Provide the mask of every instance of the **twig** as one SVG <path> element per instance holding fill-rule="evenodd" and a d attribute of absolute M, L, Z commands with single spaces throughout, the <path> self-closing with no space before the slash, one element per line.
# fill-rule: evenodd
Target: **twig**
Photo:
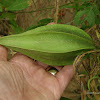
<path fill-rule="evenodd" d="M 34 0 L 32 0 L 32 1 L 34 5 L 36 10 L 37 10 L 37 8 Z"/>
<path fill-rule="evenodd" d="M 81 61 L 81 60 L 85 55 L 96 52 L 100 52 L 100 50 L 90 50 L 92 51 L 88 51 L 82 54 L 77 56 L 74 61 L 73 64 L 74 71 L 76 71 L 78 66 Z"/>
<path fill-rule="evenodd" d="M 58 20 L 59 7 L 59 0 L 55 0 L 55 10 L 56 8 L 55 19 L 54 17 L 55 20 L 56 25 Z"/>
<path fill-rule="evenodd" d="M 96 25 L 92 26 L 89 30 L 85 31 L 88 33 L 94 28 L 96 28 Z"/>

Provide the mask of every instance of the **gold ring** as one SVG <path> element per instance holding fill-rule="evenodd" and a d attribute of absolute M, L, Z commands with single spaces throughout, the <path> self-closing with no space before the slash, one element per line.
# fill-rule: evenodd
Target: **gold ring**
<path fill-rule="evenodd" d="M 54 67 L 50 66 L 47 68 L 47 71 L 51 74 L 55 76 L 59 71 Z"/>

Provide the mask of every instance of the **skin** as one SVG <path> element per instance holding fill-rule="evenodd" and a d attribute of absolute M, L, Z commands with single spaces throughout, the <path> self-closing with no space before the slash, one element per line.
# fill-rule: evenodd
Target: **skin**
<path fill-rule="evenodd" d="M 55 75 L 57 76 L 54 76 L 47 71 L 46 70 L 48 66 L 48 65 L 42 63 L 37 61 L 36 63 L 33 59 L 32 59 L 22 54 L 18 53 L 14 55 L 10 61 L 7 61 L 8 52 L 6 48 L 2 46 L 0 46 L 0 100 L 59 100 L 64 90 L 70 81 L 72 77 L 74 74 L 73 68 L 71 65 L 62 67 L 60 67 L 54 66 L 60 71 Z"/>

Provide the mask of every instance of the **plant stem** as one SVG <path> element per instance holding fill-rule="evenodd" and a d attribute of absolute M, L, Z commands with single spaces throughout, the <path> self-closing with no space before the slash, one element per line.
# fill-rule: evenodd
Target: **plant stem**
<path fill-rule="evenodd" d="M 54 17 L 55 20 L 56 25 L 58 20 L 59 7 L 59 0 L 55 0 L 55 10 L 56 8 L 55 19 Z"/>
<path fill-rule="evenodd" d="M 51 4 L 51 0 L 48 0 L 48 6 L 51 7 L 52 5 Z M 51 19 L 51 8 L 48 13 L 48 15 Z"/>
<path fill-rule="evenodd" d="M 37 10 L 37 8 L 34 0 L 32 0 L 33 3 L 36 10 Z"/>
<path fill-rule="evenodd" d="M 33 19 L 35 25 L 37 23 L 33 15 L 33 13 L 30 13 Z M 37 8 L 34 0 L 32 0 L 32 1 L 34 5 L 35 10 L 37 10 Z"/>

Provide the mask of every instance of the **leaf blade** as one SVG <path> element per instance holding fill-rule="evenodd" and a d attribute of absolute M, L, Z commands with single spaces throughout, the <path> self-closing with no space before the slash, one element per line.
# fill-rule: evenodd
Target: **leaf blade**
<path fill-rule="evenodd" d="M 24 37 L 19 35 L 15 35 L 4 37 L 6 39 L 1 38 L 0 40 L 0 44 L 2 44 L 6 46 L 7 44 L 7 46 L 20 47 L 24 49 L 36 50 L 40 51 L 56 53 L 66 52 L 79 50 L 84 49 L 93 49 L 94 47 L 94 46 L 93 42 L 88 40 L 75 35 L 63 32 L 56 32 L 50 31 L 52 32 L 40 32 L 36 34 L 25 35 Z M 13 42 L 14 41 L 16 42 Z"/>
<path fill-rule="evenodd" d="M 86 19 L 88 22 L 90 27 L 91 26 L 95 24 L 95 15 L 92 9 L 88 12 Z"/>
<path fill-rule="evenodd" d="M 78 28 L 74 26 L 69 25 L 57 24 L 51 24 L 53 25 L 48 25 L 39 27 L 34 29 L 35 30 L 31 30 L 27 32 L 25 32 L 19 35 L 22 36 L 20 35 L 31 34 L 37 34 L 37 32 L 51 31 L 59 32 L 63 32 L 71 34 L 74 34 L 89 40 L 92 41 L 92 40 L 88 34 L 84 31 L 83 30 Z"/>
<path fill-rule="evenodd" d="M 31 50 L 27 50 L 19 48 L 12 47 L 6 46 L 6 47 L 21 53 L 24 54 L 29 57 L 44 63 L 52 66 L 57 66 L 72 65 L 73 63 L 73 62 L 77 55 L 81 54 L 89 50 L 81 50 L 72 52 L 62 53 L 50 53 L 42 52 Z"/>
<path fill-rule="evenodd" d="M 28 2 L 27 1 L 29 0 L 14 0 L 12 4 L 10 5 L 8 6 L 10 7 L 7 7 L 6 11 L 13 11 L 22 10 L 28 7 Z"/>
<path fill-rule="evenodd" d="M 69 28 L 65 31 L 64 29 L 61 33 L 62 27 L 59 31 L 59 28 L 56 32 L 56 29 L 60 27 L 61 26 L 63 27 L 63 25 L 60 25 L 59 27 L 56 26 L 55 29 L 51 28 L 51 26 L 49 27 L 44 27 L 44 29 L 42 30 L 43 27 L 42 27 L 39 29 L 28 31 L 22 34 L 8 36 L 0 38 L 0 44 L 8 48 L 10 48 L 18 52 L 20 52 L 32 58 L 50 65 L 58 65 L 56 66 L 67 65 L 72 64 L 74 60 L 77 55 L 85 52 L 88 50 L 95 49 L 94 43 L 93 43 L 92 39 L 88 39 L 91 37 L 87 37 L 86 33 L 82 31 L 83 33 L 82 32 L 83 36 L 79 35 L 81 31 L 82 30 L 78 30 L 77 32 L 77 28 L 73 30 L 72 27 L 69 29 L 70 26 L 66 27 Z M 68 31 L 72 33 L 67 33 Z M 48 30 L 52 29 L 51 30 L 51 31 Z M 64 28 L 65 30 L 65 27 Z"/>

